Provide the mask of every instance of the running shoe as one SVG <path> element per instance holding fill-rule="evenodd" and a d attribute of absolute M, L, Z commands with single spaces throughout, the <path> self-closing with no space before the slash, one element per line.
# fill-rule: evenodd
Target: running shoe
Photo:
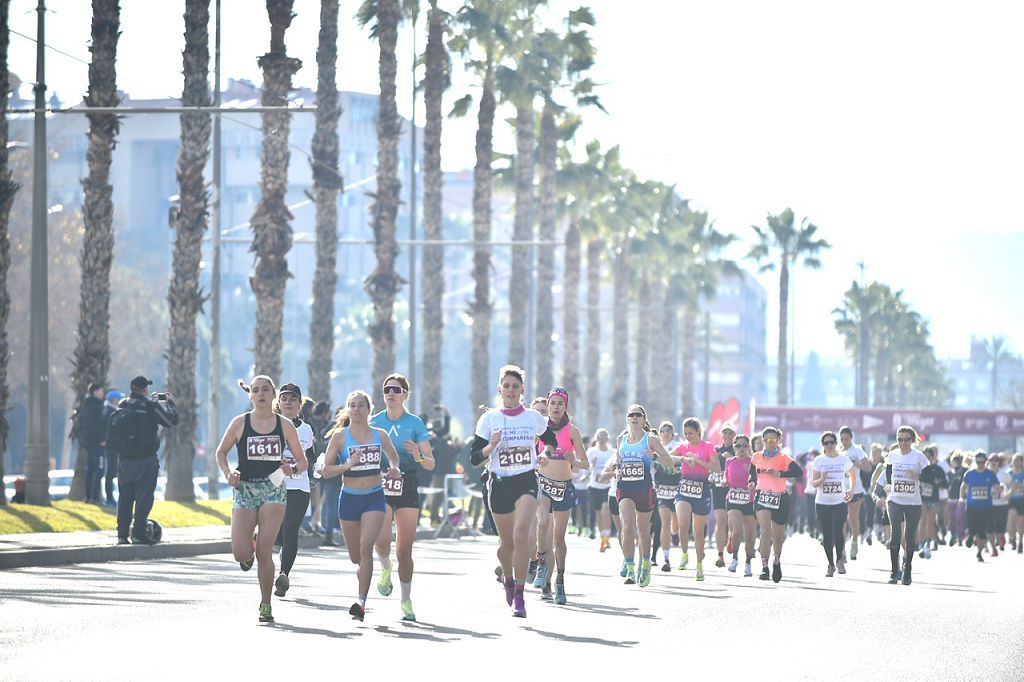
<path fill-rule="evenodd" d="M 925 557 L 925 550 L 924 545 L 920 545 L 919 548 L 920 551 L 918 553 L 919 558 L 924 559 Z"/>
<path fill-rule="evenodd" d="M 249 571 L 253 565 L 255 560 L 255 556 L 248 561 L 239 562 L 239 565 L 242 571 Z"/>
<path fill-rule="evenodd" d="M 670 563 L 667 559 L 662 565 L 661 567 L 661 571 L 664 572 L 668 572 L 672 571 Z"/>
<path fill-rule="evenodd" d="M 857 560 L 858 548 L 858 544 L 852 541 L 850 551 L 850 560 Z"/>
<path fill-rule="evenodd" d="M 738 560 L 737 558 L 733 558 L 729 564 L 728 569 L 729 572 L 736 572 L 738 565 Z"/>
<path fill-rule="evenodd" d="M 904 569 L 902 573 L 902 585 L 910 585 L 912 582 L 912 571 L 911 564 L 907 563 L 904 565 Z"/>
<path fill-rule="evenodd" d="M 715 563 L 715 566 L 720 568 L 725 566 L 725 562 L 723 556 L 720 554 L 717 559 Z"/>
<path fill-rule="evenodd" d="M 403 613 L 402 620 L 405 621 L 416 622 L 416 617 L 413 608 L 411 600 L 405 600 L 401 602 L 401 608 Z"/>
<path fill-rule="evenodd" d="M 497 582 L 502 583 L 503 581 L 503 571 L 500 565 L 495 568 L 494 572 L 496 576 Z"/>
<path fill-rule="evenodd" d="M 779 583 L 782 578 L 781 562 L 775 562 L 773 566 L 772 573 L 772 579 L 775 583 Z"/>
<path fill-rule="evenodd" d="M 628 571 L 628 567 L 629 565 L 625 559 L 624 558 L 620 571 L 620 577 L 626 577 Z"/>
<path fill-rule="evenodd" d="M 746 561 L 744 567 L 744 577 L 752 577 L 752 567 L 750 561 Z"/>
<path fill-rule="evenodd" d="M 996 557 L 999 555 L 999 551 L 994 545 L 991 552 L 991 557 Z"/>
<path fill-rule="evenodd" d="M 834 565 L 830 564 L 827 566 L 826 577 L 833 577 L 836 571 L 836 567 Z"/>
<path fill-rule="evenodd" d="M 984 560 L 980 552 L 976 555 L 976 557 L 978 562 L 984 562 Z"/>
<path fill-rule="evenodd" d="M 924 554 L 924 558 L 930 560 L 932 557 L 932 550 L 930 545 L 926 544 L 923 554 Z"/>
<path fill-rule="evenodd" d="M 610 539 L 606 536 L 602 536 L 600 545 L 599 552 L 604 553 L 610 546 Z"/>
<path fill-rule="evenodd" d="M 565 605 L 567 601 L 564 583 L 555 583 L 555 595 L 554 602 L 559 605 Z"/>
<path fill-rule="evenodd" d="M 704 581 L 704 575 L 702 565 L 699 561 L 696 568 L 696 581 Z"/>
<path fill-rule="evenodd" d="M 970 536 L 966 538 L 966 543 L 965 543 L 968 548 L 972 547 L 973 543 L 973 538 L 974 537 Z"/>
<path fill-rule="evenodd" d="M 541 589 L 541 598 L 544 600 L 550 601 L 553 599 L 553 595 L 550 583 L 546 583 Z"/>
<path fill-rule="evenodd" d="M 516 585 L 513 578 L 507 578 L 504 584 L 506 601 L 508 606 L 512 606 L 514 597 Z"/>
<path fill-rule="evenodd" d="M 867 541 L 868 546 L 872 546 L 873 542 L 872 539 L 872 535 L 869 533 L 866 538 L 866 543 Z"/>
<path fill-rule="evenodd" d="M 771 579 L 770 572 L 769 568 L 767 566 L 763 566 L 762 571 L 759 576 L 759 579 L 763 581 L 767 581 Z"/>
<path fill-rule="evenodd" d="M 1024 542 L 1018 544 L 1017 549 L 1017 553 L 1020 554 L 1024 553 Z"/>
<path fill-rule="evenodd" d="M 650 584 L 651 574 L 650 568 L 651 566 L 651 561 L 642 561 L 638 574 L 638 583 L 640 587 L 646 587 Z"/>
<path fill-rule="evenodd" d="M 117 545 L 126 545 L 131 544 L 129 538 L 125 537 L 119 537 L 117 541 Z"/>
<path fill-rule="evenodd" d="M 845 561 L 841 558 L 837 560 L 837 572 L 842 575 L 846 574 Z"/>
<path fill-rule="evenodd" d="M 671 539 L 672 545 L 673 547 L 677 547 L 680 545 L 680 541 L 679 534 L 677 533 L 671 533 Z"/>
<path fill-rule="evenodd" d="M 363 622 L 365 615 L 365 611 L 364 607 L 357 602 L 356 602 L 351 605 L 349 612 L 353 619 Z"/>
<path fill-rule="evenodd" d="M 385 597 L 389 596 L 393 590 L 393 584 L 391 580 L 392 564 L 389 560 L 388 567 L 382 567 L 377 589 L 380 594 Z"/>
<path fill-rule="evenodd" d="M 273 623 L 274 621 L 271 605 L 266 603 L 261 603 L 259 607 L 259 622 L 268 623 Z"/>
<path fill-rule="evenodd" d="M 280 573 L 275 582 L 275 595 L 279 597 L 284 597 L 290 586 L 288 574 Z"/>
<path fill-rule="evenodd" d="M 902 578 L 902 572 L 897 570 L 898 571 L 892 571 L 890 575 L 889 584 L 897 584 Z"/>
<path fill-rule="evenodd" d="M 688 565 L 688 553 L 684 552 L 682 555 L 680 565 L 678 566 L 678 570 L 686 570 Z"/>
<path fill-rule="evenodd" d="M 1005 534 L 1000 533 L 998 537 L 998 544 L 1000 550 L 1005 551 L 1006 539 Z"/>
<path fill-rule="evenodd" d="M 514 597 L 514 603 L 512 608 L 513 616 L 520 618 L 526 618 L 526 611 L 525 607 L 524 596 L 522 592 L 517 592 Z"/>
<path fill-rule="evenodd" d="M 627 569 L 626 578 L 625 576 L 624 584 L 631 585 L 636 583 L 634 569 L 631 565 Z"/>
<path fill-rule="evenodd" d="M 528 569 L 527 582 L 531 583 L 535 580 L 537 572 L 537 568 L 538 564 L 536 559 L 531 559 L 528 565 Z"/>
<path fill-rule="evenodd" d="M 547 581 L 548 571 L 548 567 L 546 563 L 538 563 L 535 580 L 532 585 L 536 588 L 542 588 Z"/>

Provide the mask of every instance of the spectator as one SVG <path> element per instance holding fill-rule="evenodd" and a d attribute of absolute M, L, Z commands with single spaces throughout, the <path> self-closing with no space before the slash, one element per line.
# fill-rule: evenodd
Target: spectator
<path fill-rule="evenodd" d="M 320 520 L 319 529 L 314 528 L 315 533 L 318 529 L 324 536 L 323 546 L 335 546 L 334 531 L 339 527 L 338 510 L 342 481 L 342 477 L 338 476 L 333 478 L 324 478 L 314 481 L 320 490 L 319 503 L 319 514 L 312 517 Z M 326 451 L 327 442 L 326 433 L 334 425 L 329 404 L 325 401 L 320 401 L 314 406 L 311 424 L 314 434 L 314 451 L 317 457 Z"/>
<path fill-rule="evenodd" d="M 104 390 L 102 384 L 93 382 L 89 385 L 87 394 L 84 398 L 78 420 L 79 455 L 83 449 L 86 455 L 85 499 L 87 503 L 101 505 L 101 484 L 104 472 L 106 432 L 103 410 L 103 400 Z"/>
<path fill-rule="evenodd" d="M 113 481 L 117 474 L 118 464 L 117 454 L 108 447 L 105 453 L 106 457 L 105 468 L 105 486 L 106 506 L 115 508 L 116 502 L 113 493 Z M 124 398 L 124 394 L 112 388 L 106 395 L 106 402 L 103 408 L 104 436 L 104 442 L 107 442 L 107 431 L 111 415 L 115 412 L 120 401 Z"/>
<path fill-rule="evenodd" d="M 429 431 L 431 435 L 430 445 L 435 459 L 435 466 L 431 483 L 432 488 L 444 490 L 445 475 L 455 473 L 455 461 L 459 450 L 453 445 L 450 433 L 450 416 L 448 410 L 442 405 L 434 405 L 433 414 L 429 424 Z M 442 508 L 445 504 L 445 493 L 431 495 L 430 508 L 431 524 L 436 525 L 441 523 Z M 448 513 L 446 508 L 443 513 Z"/>
<path fill-rule="evenodd" d="M 174 407 L 173 396 L 169 393 L 156 394 L 153 400 L 149 399 L 149 386 L 153 383 L 144 376 L 136 376 L 130 383 L 131 394 L 111 417 L 108 433 L 109 443 L 119 457 L 118 481 L 119 491 L 117 522 L 118 544 L 128 544 L 130 526 L 134 515 L 134 524 L 131 528 L 131 541 L 142 544 L 154 544 L 145 534 L 148 515 L 152 508 L 159 469 L 157 454 L 160 445 L 159 426 L 169 427 L 177 425 L 179 417 Z"/>

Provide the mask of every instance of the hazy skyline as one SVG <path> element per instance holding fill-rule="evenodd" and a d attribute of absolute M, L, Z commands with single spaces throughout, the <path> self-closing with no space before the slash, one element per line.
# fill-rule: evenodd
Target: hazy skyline
<path fill-rule="evenodd" d="M 1024 321 L 1016 295 L 1024 289 L 1018 257 L 1024 254 L 1024 223 L 1017 198 L 1024 183 L 1024 95 L 1019 86 L 1024 47 L 1017 34 L 1024 23 L 1024 6 L 1011 3 L 975 3 L 969 6 L 926 2 L 838 4 L 810 2 L 611 2 L 591 2 L 599 25 L 592 32 L 599 51 L 594 75 L 608 113 L 587 112 L 579 146 L 594 138 L 622 146 L 624 162 L 644 177 L 676 184 L 695 206 L 708 210 L 720 229 L 750 241 L 750 225 L 791 205 L 799 218 L 808 216 L 835 247 L 823 256 L 823 270 L 794 272 L 797 354 L 842 355 L 842 344 L 832 327 L 831 312 L 866 261 L 866 276 L 905 290 L 905 297 L 930 323 L 939 356 L 966 357 L 971 336 L 1007 335 L 1012 352 L 1024 352 Z M 181 92 L 182 4 L 124 0 L 118 68 L 119 87 L 134 97 L 177 97 Z M 267 50 L 269 31 L 262 1 L 224 0 L 223 76 L 260 81 L 256 57 Z M 377 93 L 377 47 L 351 18 L 359 3 L 341 2 L 339 88 Z M 88 61 L 90 3 L 51 0 L 46 43 Z M 296 0 L 294 21 L 286 36 L 289 53 L 304 61 L 294 84 L 314 88 L 319 1 Z M 47 85 L 65 101 L 78 101 L 88 85 L 85 64 L 49 51 Z M 472 167 L 474 118 L 447 123 L 442 154 L 448 171 Z M 34 43 L 12 34 L 10 69 L 28 83 L 34 76 Z M 409 116 L 411 36 L 407 26 L 400 35 L 399 110 Z M 11 2 L 11 29 L 35 37 L 34 0 Z M 776 276 L 758 276 L 769 292 L 767 355 L 774 357 L 777 310 Z M 472 87 L 463 69 L 455 68 L 445 107 Z M 498 151 L 513 151 L 511 134 L 499 123 Z M 560 16 L 579 3 L 555 2 L 550 14 Z M 421 15 L 418 42 L 421 51 L 425 40 Z"/>

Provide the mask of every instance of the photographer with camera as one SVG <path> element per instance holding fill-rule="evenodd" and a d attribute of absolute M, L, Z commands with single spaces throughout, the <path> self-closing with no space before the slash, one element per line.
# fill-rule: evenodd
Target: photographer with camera
<path fill-rule="evenodd" d="M 152 508 L 159 469 L 157 454 L 160 444 L 159 427 L 177 426 L 179 419 L 170 393 L 155 393 L 150 400 L 149 387 L 152 382 L 142 375 L 133 378 L 130 384 L 131 394 L 109 418 L 107 447 L 118 455 L 118 473 L 119 491 L 117 521 L 118 544 L 129 544 L 129 536 L 132 542 L 140 544 L 154 544 L 156 540 L 146 534 L 148 515 Z M 134 515 L 134 526 L 130 525 Z"/>

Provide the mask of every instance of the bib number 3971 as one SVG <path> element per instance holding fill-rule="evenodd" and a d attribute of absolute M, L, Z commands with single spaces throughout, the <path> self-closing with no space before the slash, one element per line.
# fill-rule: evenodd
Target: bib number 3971
<path fill-rule="evenodd" d="M 779 510 L 781 503 L 781 493 L 767 490 L 760 490 L 758 496 L 758 503 L 762 508 L 774 510 Z"/>

